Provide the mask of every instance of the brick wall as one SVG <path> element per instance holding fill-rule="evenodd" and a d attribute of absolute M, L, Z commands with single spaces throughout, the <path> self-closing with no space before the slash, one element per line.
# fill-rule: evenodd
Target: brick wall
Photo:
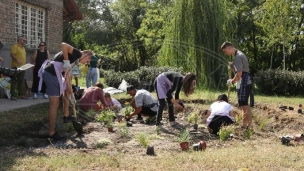
<path fill-rule="evenodd" d="M 27 3 L 44 8 L 46 11 L 45 32 L 45 36 L 48 50 L 51 52 L 51 56 L 59 51 L 60 51 L 60 46 L 62 41 L 63 29 L 63 0 L 22 0 L 23 3 Z M 0 41 L 3 43 L 4 47 L 0 52 L 0 56 L 5 59 L 4 66 L 6 67 L 10 67 L 11 61 L 10 52 L 10 48 L 15 42 L 17 35 L 15 35 L 15 4 L 19 0 L 0 0 L 0 24 L 1 22 L 0 31 Z M 27 62 L 30 62 L 30 58 L 31 58 L 33 54 L 33 50 L 27 49 Z M 30 69 L 26 71 L 26 80 L 32 80 L 32 72 Z"/>

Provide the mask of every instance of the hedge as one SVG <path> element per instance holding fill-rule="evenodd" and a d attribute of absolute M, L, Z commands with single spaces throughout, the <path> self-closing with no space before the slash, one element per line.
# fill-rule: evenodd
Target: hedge
<path fill-rule="evenodd" d="M 303 96 L 304 94 L 304 72 L 301 71 L 297 72 L 285 70 L 261 70 L 256 73 L 256 77 L 255 82 L 261 93 L 267 95 L 289 96 Z"/>
<path fill-rule="evenodd" d="M 145 89 L 149 91 L 153 91 L 154 89 L 154 84 L 153 86 L 154 81 L 159 74 L 165 72 L 170 71 L 174 71 L 182 73 L 182 68 L 175 68 L 166 66 L 162 67 L 146 67 L 144 66 L 134 71 L 128 72 L 116 72 L 113 70 L 108 70 L 103 73 L 105 80 L 105 82 L 108 86 L 118 88 L 121 83 L 123 79 L 129 83 L 130 85 L 134 85 L 137 89 L 141 89 L 141 88 Z"/>

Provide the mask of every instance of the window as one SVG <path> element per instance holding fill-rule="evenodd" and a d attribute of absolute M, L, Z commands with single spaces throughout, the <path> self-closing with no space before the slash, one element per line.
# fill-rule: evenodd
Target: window
<path fill-rule="evenodd" d="M 40 41 L 45 41 L 45 9 L 29 4 L 19 1 L 16 3 L 15 10 L 15 30 L 16 36 L 23 36 L 26 38 L 26 42 L 25 46 L 30 49 L 35 49 L 37 48 Z"/>

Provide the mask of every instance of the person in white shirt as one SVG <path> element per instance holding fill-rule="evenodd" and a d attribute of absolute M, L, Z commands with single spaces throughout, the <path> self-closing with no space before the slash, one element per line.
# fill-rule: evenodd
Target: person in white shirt
<path fill-rule="evenodd" d="M 213 134 L 217 134 L 219 131 L 221 126 L 226 125 L 224 126 L 229 125 L 235 123 L 235 120 L 233 116 L 232 115 L 233 106 L 231 106 L 228 102 L 228 98 L 226 94 L 220 94 L 216 102 L 212 103 L 207 113 L 208 117 L 206 123 L 208 126 L 209 133 Z"/>

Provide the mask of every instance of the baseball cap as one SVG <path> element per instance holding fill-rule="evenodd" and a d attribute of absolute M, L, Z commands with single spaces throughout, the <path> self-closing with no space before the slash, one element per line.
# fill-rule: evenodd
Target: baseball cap
<path fill-rule="evenodd" d="M 129 94 L 129 91 L 134 89 L 136 88 L 132 85 L 129 85 L 128 87 L 127 85 L 126 94 Z"/>

